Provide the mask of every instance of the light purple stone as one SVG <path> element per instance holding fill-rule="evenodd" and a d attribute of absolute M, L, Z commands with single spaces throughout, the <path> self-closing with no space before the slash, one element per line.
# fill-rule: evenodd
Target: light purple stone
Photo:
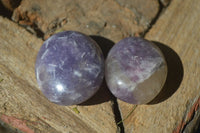
<path fill-rule="evenodd" d="M 66 32 L 61 32 L 54 35 L 47 39 L 42 46 L 37 56 L 36 65 L 35 64 L 36 77 L 40 88 L 44 95 L 52 102 L 62 105 L 72 105 L 81 103 L 85 101 L 95 94 L 99 88 L 103 79 L 104 73 L 104 58 L 101 50 L 94 40 L 87 36 L 81 33 L 73 31 L 64 31 Z"/>
<path fill-rule="evenodd" d="M 144 104 L 150 102 L 159 93 L 163 86 L 165 82 L 167 75 L 167 67 L 166 62 L 159 48 L 151 42 L 141 38 L 135 37 L 130 37 L 122 40 L 113 46 L 113 47 L 110 51 L 106 60 L 106 81 L 108 86 L 110 90 L 113 94 L 115 96 L 123 101 L 133 104 Z"/>

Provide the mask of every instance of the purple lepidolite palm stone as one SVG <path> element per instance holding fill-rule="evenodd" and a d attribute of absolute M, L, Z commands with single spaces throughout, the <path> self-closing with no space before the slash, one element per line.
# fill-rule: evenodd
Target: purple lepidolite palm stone
<path fill-rule="evenodd" d="M 99 88 L 103 79 L 104 73 L 104 58 L 101 50 L 94 40 L 87 36 L 81 33 L 73 31 L 64 31 L 66 32 L 61 32 L 54 35 L 47 39 L 41 47 L 39 52 L 37 56 L 35 69 L 36 73 L 36 77 L 40 88 L 44 95 L 52 102 L 62 105 L 72 105 L 81 103 L 85 101 L 95 94 Z"/>
<path fill-rule="evenodd" d="M 122 40 L 113 46 L 113 47 L 110 51 L 106 60 L 106 81 L 110 90 L 113 94 L 115 96 L 123 101 L 134 104 L 144 104 L 149 102 L 159 93 L 163 86 L 165 82 L 167 74 L 167 66 L 164 58 L 159 48 L 151 42 L 141 38 L 135 37 L 130 37 Z"/>

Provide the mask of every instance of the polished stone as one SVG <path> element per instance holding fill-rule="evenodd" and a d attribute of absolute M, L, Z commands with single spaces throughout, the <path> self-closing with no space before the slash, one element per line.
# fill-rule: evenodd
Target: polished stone
<path fill-rule="evenodd" d="M 106 60 L 106 81 L 110 90 L 113 94 L 115 96 L 123 101 L 133 104 L 144 104 L 149 102 L 159 93 L 163 86 L 165 82 L 167 75 L 167 67 L 166 62 L 159 48 L 151 42 L 141 38 L 137 37 L 130 37 L 122 40 L 113 46 L 113 47 L 110 51 Z"/>
<path fill-rule="evenodd" d="M 64 31 L 66 32 L 61 32 L 54 35 L 47 39 L 41 47 L 37 57 L 35 68 L 37 81 L 38 81 L 39 87 L 45 96 L 52 102 L 62 105 L 72 105 L 81 103 L 85 101 L 95 94 L 99 88 L 102 82 L 104 74 L 104 58 L 101 50 L 94 40 L 87 36 L 81 33 L 73 31 Z"/>

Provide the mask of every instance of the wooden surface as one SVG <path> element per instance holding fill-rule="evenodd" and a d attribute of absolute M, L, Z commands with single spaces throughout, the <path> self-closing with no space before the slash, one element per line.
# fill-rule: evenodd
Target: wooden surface
<path fill-rule="evenodd" d="M 176 85 L 179 81 L 176 79 L 180 78 L 180 73 L 175 72 L 171 73 L 175 68 L 178 71 L 180 71 L 181 67 L 176 68 L 177 62 L 180 60 L 175 61 L 176 55 L 169 58 L 169 62 L 174 62 L 170 68 L 169 72 L 172 79 L 177 80 L 176 82 L 169 80 L 166 86 L 164 95 L 168 95 L 169 92 L 172 95 L 167 99 L 157 104 L 143 105 L 137 107 L 136 109 L 128 119 L 124 121 L 124 127 L 126 132 L 135 132 L 144 133 L 148 132 L 157 133 L 169 133 L 173 132 L 175 133 L 184 132 L 191 133 L 194 128 L 195 127 L 191 127 L 191 129 L 187 129 L 188 124 L 200 114 L 199 109 L 200 101 L 199 97 L 200 97 L 200 39 L 200 21 L 200 0 L 175 0 L 171 2 L 169 7 L 163 13 L 159 18 L 155 24 L 145 37 L 147 39 L 161 43 L 157 45 L 162 47 L 162 44 L 173 49 L 179 56 L 182 62 L 183 68 L 183 77 L 182 81 L 180 85 Z M 123 117 L 125 117 L 131 109 L 131 105 L 119 101 L 119 106 Z M 178 87 L 174 89 L 174 94 L 172 89 L 174 85 Z M 164 48 L 163 50 L 168 50 L 168 48 Z"/>
<path fill-rule="evenodd" d="M 114 41 L 118 41 L 125 36 L 133 35 L 142 33 L 148 26 L 151 21 L 156 15 L 159 9 L 159 5 L 157 1 L 158 0 L 154 0 L 146 2 L 146 0 L 134 0 L 134 4 L 129 0 L 125 3 L 121 0 L 72 0 L 58 0 L 55 4 L 55 0 L 22 0 L 20 5 L 14 12 L 12 18 L 15 21 L 23 25 L 28 25 L 34 27 L 38 27 L 41 32 L 45 35 L 45 39 L 54 32 L 62 30 L 76 30 L 81 31 L 89 35 L 100 35 L 108 38 Z"/>
<path fill-rule="evenodd" d="M 1 80 L 0 87 L 0 106 L 1 120 L 12 125 L 20 130 L 31 133 L 34 132 L 83 132 L 87 133 L 88 132 L 116 132 L 117 128 L 115 122 L 114 115 L 112 109 L 112 102 L 110 101 L 98 105 L 86 106 L 78 106 L 77 109 L 72 109 L 76 106 L 61 106 L 51 103 L 43 96 L 39 90 L 35 79 L 34 70 L 34 64 L 37 52 L 42 44 L 42 40 L 37 38 L 29 33 L 24 29 L 20 27 L 16 24 L 4 18 L 0 17 L 0 25 L 1 29 L 0 40 L 0 76 Z"/>
<path fill-rule="evenodd" d="M 194 132 L 200 122 L 200 82 L 200 21 L 200 0 L 174 0 L 169 3 L 169 0 L 162 0 L 159 2 L 156 0 L 149 1 L 143 0 L 96 0 L 92 1 L 88 0 L 58 0 L 56 3 L 52 0 L 40 1 L 42 0 L 22 0 L 18 7 L 12 7 L 12 17 L 4 18 L 0 16 L 0 118 L 0 125 L 11 129 L 6 132 L 12 132 L 17 128 L 16 132 L 37 133 L 61 133 L 76 133 L 80 132 L 87 133 L 113 133 L 117 132 L 134 133 L 171 133 L 169 132 L 179 133 L 183 132 L 188 133 Z M 34 66 L 37 53 L 44 40 L 52 34 L 64 30 L 73 30 L 80 31 L 92 36 L 101 46 L 105 54 L 114 43 L 125 37 L 132 36 L 143 36 L 147 39 L 154 41 L 163 52 L 167 61 L 169 70 L 167 81 L 162 91 L 152 102 L 147 105 L 139 105 L 129 117 L 123 121 L 123 125 L 116 125 L 120 120 L 120 113 L 123 120 L 126 117 L 134 106 L 114 99 L 109 92 L 104 82 L 99 92 L 91 99 L 82 105 L 68 106 L 61 106 L 51 103 L 44 97 L 39 89 L 35 79 Z M 1 0 L 4 4 L 12 2 L 14 0 Z M 0 11 L 0 15 L 5 16 L 4 12 Z"/>

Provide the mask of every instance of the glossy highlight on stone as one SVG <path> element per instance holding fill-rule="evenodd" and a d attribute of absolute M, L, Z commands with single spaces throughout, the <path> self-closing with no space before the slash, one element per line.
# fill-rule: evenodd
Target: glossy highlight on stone
<path fill-rule="evenodd" d="M 160 50 L 157 46 L 151 42 L 141 38 L 137 37 L 129 37 L 122 40 L 113 46 L 113 47 L 110 51 L 106 60 L 105 71 L 105 75 L 107 84 L 110 90 L 113 94 L 115 96 L 123 101 L 133 104 L 144 104 L 150 102 L 161 90 L 165 82 L 167 75 L 167 67 L 166 62 Z"/>
<path fill-rule="evenodd" d="M 101 50 L 94 40 L 87 36 L 79 32 L 71 31 L 65 31 L 56 34 L 47 39 L 41 47 L 39 52 L 37 56 L 35 68 L 36 76 L 39 86 L 39 87 L 43 93 L 50 101 L 60 105 L 70 105 L 79 104 L 85 101 L 91 97 L 96 93 L 100 86 L 102 82 L 104 74 L 104 58 Z"/>

